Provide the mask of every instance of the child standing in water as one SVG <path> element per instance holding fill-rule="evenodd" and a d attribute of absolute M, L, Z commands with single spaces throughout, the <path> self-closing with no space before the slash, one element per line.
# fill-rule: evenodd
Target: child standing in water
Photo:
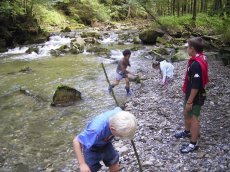
<path fill-rule="evenodd" d="M 126 88 L 127 95 L 131 95 L 130 86 L 128 75 L 129 74 L 135 75 L 133 74 L 126 69 L 128 68 L 126 67 L 131 66 L 129 60 L 131 55 L 131 51 L 127 49 L 123 51 L 123 57 L 118 63 L 118 65 L 116 71 L 116 78 L 115 82 L 110 85 L 108 89 L 109 91 L 109 93 L 111 93 L 113 88 L 118 85 L 119 85 L 120 81 L 124 78 L 126 83 L 125 90 Z"/>

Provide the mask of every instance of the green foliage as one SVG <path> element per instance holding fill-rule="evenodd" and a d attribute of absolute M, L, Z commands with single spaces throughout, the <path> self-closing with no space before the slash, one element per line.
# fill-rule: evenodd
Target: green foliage
<path fill-rule="evenodd" d="M 12 3 L 13 2 L 5 1 L 1 1 L 0 4 L 0 14 L 2 14 L 6 16 L 13 16 L 22 15 L 24 14 L 23 7 L 22 9 L 17 1 L 16 1 Z"/>
<path fill-rule="evenodd" d="M 82 0 L 81 2 L 83 3 L 83 7 L 86 7 L 84 8 L 89 9 L 89 11 L 85 11 L 85 14 L 88 15 L 91 13 L 91 19 L 97 19 L 101 21 L 105 21 L 110 19 L 109 12 L 110 14 L 110 10 L 102 4 L 101 4 L 96 0 L 95 1 L 89 0 Z"/>
<path fill-rule="evenodd" d="M 205 14 L 198 14 L 197 17 L 196 22 L 196 26 L 195 28 L 192 24 L 192 20 L 191 19 L 192 15 L 187 15 L 179 17 L 171 16 L 160 17 L 160 21 L 165 28 L 172 30 L 183 31 L 188 28 L 190 28 L 190 30 L 194 30 L 194 32 L 198 32 L 205 35 L 222 35 L 222 39 L 227 41 L 228 40 L 230 39 L 230 27 L 229 29 L 230 22 L 230 18 L 228 17 L 223 18 L 223 19 L 218 16 L 209 16 Z"/>
<path fill-rule="evenodd" d="M 189 25 L 191 18 L 191 16 L 190 15 L 186 15 L 186 16 L 179 17 L 173 16 L 165 16 L 160 18 L 160 22 L 163 26 L 164 27 L 168 29 L 173 30 L 181 31 L 183 30 L 185 25 Z"/>
<path fill-rule="evenodd" d="M 59 26 L 60 28 L 62 27 L 66 27 L 67 23 L 67 19 L 66 16 L 57 11 L 53 9 L 46 8 L 46 7 L 41 5 L 37 5 L 35 8 L 36 13 L 34 15 L 37 20 L 42 28 L 48 30 L 49 30 L 48 27 L 51 26 Z"/>

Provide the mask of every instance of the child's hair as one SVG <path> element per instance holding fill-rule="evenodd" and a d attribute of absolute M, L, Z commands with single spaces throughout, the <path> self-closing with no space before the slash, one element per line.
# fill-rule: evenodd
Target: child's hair
<path fill-rule="evenodd" d="M 123 51 L 123 54 L 124 56 L 131 55 L 131 51 L 127 49 Z"/>
<path fill-rule="evenodd" d="M 189 47 L 193 47 L 197 53 L 203 52 L 203 47 L 204 47 L 202 38 L 200 37 L 195 37 L 188 40 L 188 45 Z"/>
<path fill-rule="evenodd" d="M 155 61 L 152 63 L 152 67 L 155 68 L 160 65 L 160 62 L 159 61 Z"/>
<path fill-rule="evenodd" d="M 134 136 L 137 126 L 137 121 L 134 115 L 126 111 L 121 111 L 111 117 L 109 120 L 110 125 L 111 125 L 115 128 L 117 133 L 121 139 L 132 139 Z"/>

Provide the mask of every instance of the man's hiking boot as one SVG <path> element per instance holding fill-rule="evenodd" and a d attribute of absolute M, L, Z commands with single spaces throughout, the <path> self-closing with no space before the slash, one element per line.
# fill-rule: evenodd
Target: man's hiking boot
<path fill-rule="evenodd" d="M 189 137 L 187 138 L 191 137 L 191 133 L 190 132 L 188 133 L 184 132 L 186 131 L 183 131 L 179 132 L 174 135 L 175 137 L 175 138 L 179 139 L 180 138 L 184 138 Z"/>
<path fill-rule="evenodd" d="M 196 145 L 194 145 L 190 143 L 191 144 L 182 145 L 182 146 L 180 150 L 181 153 L 187 153 L 192 152 L 199 149 L 199 147 L 196 143 Z"/>

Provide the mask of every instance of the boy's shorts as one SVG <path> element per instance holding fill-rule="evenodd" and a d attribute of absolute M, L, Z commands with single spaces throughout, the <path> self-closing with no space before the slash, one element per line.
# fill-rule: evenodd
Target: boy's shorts
<path fill-rule="evenodd" d="M 190 116 L 195 115 L 193 116 L 199 117 L 201 113 L 201 106 L 199 105 L 194 104 L 192 107 L 192 110 L 188 112 L 189 117 Z M 186 102 L 185 100 L 184 104 L 184 108 L 185 108 L 187 100 Z"/>
<path fill-rule="evenodd" d="M 100 161 L 103 161 L 106 166 L 110 166 L 115 164 L 118 163 L 119 159 L 119 156 L 117 152 L 114 148 L 112 144 L 113 143 L 109 143 L 102 149 L 95 149 L 83 150 L 84 156 L 85 161 L 90 168 L 91 172 L 97 172 L 101 167 Z"/>
<path fill-rule="evenodd" d="M 121 80 L 124 78 L 125 78 L 125 76 L 118 73 L 116 73 L 116 80 L 120 81 Z"/>

